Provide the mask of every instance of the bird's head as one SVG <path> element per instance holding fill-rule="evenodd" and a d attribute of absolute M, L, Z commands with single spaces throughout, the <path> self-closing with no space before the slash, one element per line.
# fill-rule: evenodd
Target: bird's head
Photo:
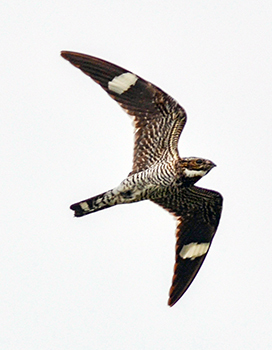
<path fill-rule="evenodd" d="M 182 158 L 179 160 L 179 164 L 183 179 L 185 178 L 185 179 L 191 183 L 195 183 L 197 181 L 202 177 L 207 174 L 210 170 L 216 166 L 212 161 L 205 159 L 194 157 L 188 157 L 186 158 Z"/>

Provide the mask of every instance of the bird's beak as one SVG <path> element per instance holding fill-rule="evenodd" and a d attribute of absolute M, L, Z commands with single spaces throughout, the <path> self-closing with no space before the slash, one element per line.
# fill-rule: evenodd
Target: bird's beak
<path fill-rule="evenodd" d="M 208 166 L 209 165 L 211 169 L 217 166 L 216 165 L 216 164 L 209 160 L 207 162 Z"/>

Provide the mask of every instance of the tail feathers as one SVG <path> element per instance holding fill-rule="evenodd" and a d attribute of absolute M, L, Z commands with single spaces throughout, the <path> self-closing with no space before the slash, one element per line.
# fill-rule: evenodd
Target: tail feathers
<path fill-rule="evenodd" d="M 77 217 L 80 217 L 100 210 L 105 209 L 115 204 L 112 200 L 113 195 L 112 191 L 108 191 L 108 192 L 103 193 L 85 200 L 71 205 L 70 209 L 74 211 L 74 215 Z"/>

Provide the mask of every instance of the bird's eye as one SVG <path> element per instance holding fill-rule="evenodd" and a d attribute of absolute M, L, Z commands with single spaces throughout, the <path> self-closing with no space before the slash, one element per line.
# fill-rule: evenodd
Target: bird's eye
<path fill-rule="evenodd" d="M 198 164 L 202 164 L 203 163 L 202 159 L 197 159 L 196 162 Z"/>

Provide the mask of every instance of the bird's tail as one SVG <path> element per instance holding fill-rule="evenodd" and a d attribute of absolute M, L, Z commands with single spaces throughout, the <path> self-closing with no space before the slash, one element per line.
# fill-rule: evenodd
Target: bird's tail
<path fill-rule="evenodd" d="M 74 214 L 76 217 L 80 217 L 94 212 L 97 211 L 108 208 L 116 204 L 118 204 L 118 202 L 116 194 L 114 190 L 111 190 L 90 198 L 71 205 L 69 209 L 74 210 Z"/>

